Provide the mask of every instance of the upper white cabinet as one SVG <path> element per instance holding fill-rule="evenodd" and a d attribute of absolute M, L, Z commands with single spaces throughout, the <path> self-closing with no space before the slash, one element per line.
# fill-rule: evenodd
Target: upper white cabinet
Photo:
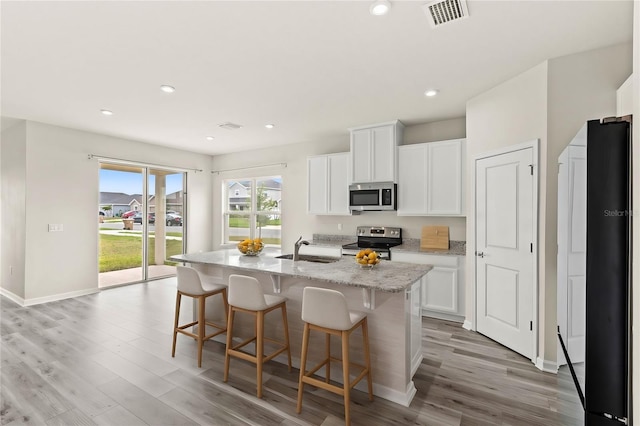
<path fill-rule="evenodd" d="M 465 198 L 464 184 L 465 176 L 465 138 L 445 141 L 401 146 L 398 149 L 398 215 L 406 215 L 460 216 L 465 214 L 464 204 Z"/>
<path fill-rule="evenodd" d="M 308 157 L 308 190 L 307 211 L 310 214 L 325 215 L 350 215 L 348 186 L 349 178 L 349 169 L 350 157 L 349 153 L 339 153 L 337 154 L 332 154 Z"/>
<path fill-rule="evenodd" d="M 397 148 L 402 139 L 404 126 L 399 120 L 391 122 L 349 129 L 351 134 L 350 144 L 351 154 L 351 183 L 386 182 L 397 182 Z"/>

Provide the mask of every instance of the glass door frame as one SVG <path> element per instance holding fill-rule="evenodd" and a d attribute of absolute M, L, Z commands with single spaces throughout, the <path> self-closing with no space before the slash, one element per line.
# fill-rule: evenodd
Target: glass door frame
<path fill-rule="evenodd" d="M 141 266 L 142 272 L 140 280 L 123 282 L 117 285 L 123 285 L 165 278 L 174 275 L 169 275 L 149 277 L 149 261 L 148 257 L 149 251 L 149 228 L 148 224 L 149 206 L 149 178 L 151 170 L 160 170 L 169 172 L 171 174 L 182 174 L 182 192 L 183 196 L 182 209 L 182 253 L 186 253 L 187 246 L 188 210 L 187 190 L 188 178 L 188 170 L 178 167 L 165 166 L 118 159 L 102 158 L 98 158 L 99 169 L 102 169 L 103 164 L 114 166 L 127 166 L 141 169 L 142 181 L 142 189 L 141 212 L 143 216 L 142 223 L 142 236 L 141 234 L 142 246 L 141 251 L 142 259 Z M 100 251 L 98 250 L 98 259 L 100 256 Z"/>

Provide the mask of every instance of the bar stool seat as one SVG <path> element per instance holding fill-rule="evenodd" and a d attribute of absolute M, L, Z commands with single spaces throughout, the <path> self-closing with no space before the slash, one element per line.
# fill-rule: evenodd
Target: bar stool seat
<path fill-rule="evenodd" d="M 310 287 L 305 287 L 303 291 L 302 310 L 302 319 L 304 323 L 297 406 L 297 413 L 301 413 L 304 384 L 309 384 L 335 393 L 344 397 L 345 413 L 345 424 L 350 426 L 350 391 L 362 378 L 367 377 L 369 400 L 373 400 L 372 383 L 367 317 L 365 313 L 349 311 L 345 297 L 341 292 L 329 289 Z M 325 333 L 325 358 L 310 370 L 306 369 L 310 333 L 311 329 Z M 349 338 L 352 332 L 362 327 L 364 361 L 364 365 L 349 361 Z M 330 382 L 331 361 L 342 362 L 343 382 L 342 386 L 335 385 Z M 331 357 L 330 339 L 331 335 L 340 336 L 342 348 L 342 359 Z M 357 367 L 360 371 L 354 380 L 350 380 L 350 366 Z M 316 378 L 313 374 L 325 366 L 325 379 Z"/>
<path fill-rule="evenodd" d="M 227 286 L 202 280 L 198 271 L 190 267 L 182 266 L 176 266 L 177 274 L 177 289 L 172 351 L 172 357 L 175 357 L 177 334 L 181 333 L 196 339 L 198 346 L 198 367 L 201 368 L 202 358 L 202 352 L 204 341 L 208 340 L 226 331 L 227 329 L 226 325 L 221 325 L 211 322 L 205 320 L 205 302 L 207 297 L 221 294 L 225 311 L 225 319 L 228 314 L 227 291 Z M 198 303 L 197 312 L 197 320 L 184 325 L 179 325 L 179 318 L 182 295 L 197 299 Z M 206 326 L 213 327 L 216 331 L 206 336 Z M 197 324 L 197 334 L 185 330 Z"/>
<path fill-rule="evenodd" d="M 288 358 L 288 368 L 291 372 L 291 357 L 286 306 L 286 298 L 275 295 L 264 294 L 258 280 L 254 277 L 239 275 L 229 275 L 229 299 L 228 326 L 225 355 L 224 376 L 224 382 L 228 382 L 228 378 L 231 356 L 239 358 L 256 364 L 257 386 L 257 397 L 262 399 L 262 380 L 263 364 L 286 351 Z M 255 319 L 255 335 L 235 345 L 232 344 L 235 312 L 241 312 L 253 315 Z M 277 309 L 281 309 L 284 331 L 284 341 L 275 340 L 264 336 L 264 319 L 266 314 Z M 264 354 L 264 341 L 275 343 L 279 348 L 268 354 Z M 255 341 L 255 355 L 240 349 Z"/>

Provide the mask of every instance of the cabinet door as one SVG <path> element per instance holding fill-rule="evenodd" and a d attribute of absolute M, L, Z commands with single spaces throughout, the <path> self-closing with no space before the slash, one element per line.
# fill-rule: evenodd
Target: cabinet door
<path fill-rule="evenodd" d="M 372 181 L 377 182 L 395 182 L 396 178 L 395 174 L 396 148 L 394 130 L 394 126 L 390 125 L 388 126 L 376 127 L 371 130 L 372 158 Z"/>
<path fill-rule="evenodd" d="M 349 153 L 344 153 L 340 154 L 328 155 L 328 182 L 329 188 L 327 214 L 344 215 L 350 215 L 349 204 L 349 191 L 348 187 L 349 183 Z"/>
<path fill-rule="evenodd" d="M 351 183 L 355 183 L 370 182 L 372 177 L 371 170 L 372 147 L 371 144 L 371 133 L 370 129 L 363 129 L 361 130 L 355 130 L 351 132 L 351 158 L 352 162 L 351 167 Z"/>
<path fill-rule="evenodd" d="M 326 214 L 328 209 L 327 203 L 328 197 L 328 190 L 327 167 L 328 161 L 327 156 L 308 157 L 308 189 L 307 212 L 310 214 Z"/>
<path fill-rule="evenodd" d="M 427 187 L 426 191 L 427 201 L 427 214 L 432 215 L 463 215 L 463 162 L 464 140 L 454 140 L 442 142 L 427 143 Z"/>
<path fill-rule="evenodd" d="M 425 167 L 427 150 L 424 143 L 414 145 L 406 145 L 398 147 L 398 198 L 397 215 L 425 215 L 427 212 L 426 187 L 427 183 L 426 174 L 427 172 Z"/>
<path fill-rule="evenodd" d="M 422 308 L 426 310 L 455 314 L 458 314 L 458 269 L 435 266 L 424 278 L 422 288 Z"/>

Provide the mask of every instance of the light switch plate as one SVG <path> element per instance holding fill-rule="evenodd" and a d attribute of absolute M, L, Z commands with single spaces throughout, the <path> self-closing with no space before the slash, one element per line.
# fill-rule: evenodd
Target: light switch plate
<path fill-rule="evenodd" d="M 63 224 L 49 224 L 48 227 L 48 231 L 51 232 L 62 232 L 63 230 Z"/>

